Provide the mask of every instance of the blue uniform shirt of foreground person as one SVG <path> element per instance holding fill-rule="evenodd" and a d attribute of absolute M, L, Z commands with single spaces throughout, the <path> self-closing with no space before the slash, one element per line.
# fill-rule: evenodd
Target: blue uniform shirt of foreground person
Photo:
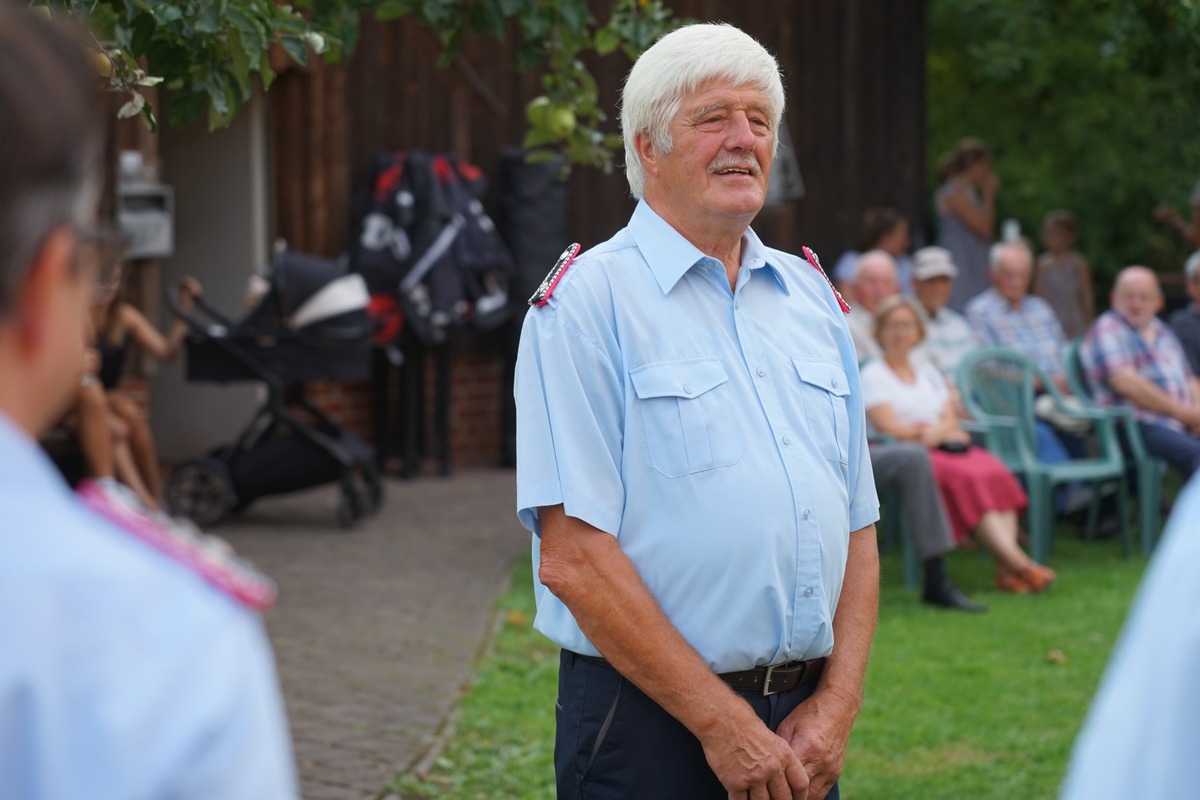
<path fill-rule="evenodd" d="M 1197 576 L 1200 550 L 1197 522 L 1200 518 L 1200 480 L 1192 479 L 1178 497 L 1167 526 L 1139 590 L 1075 748 L 1063 795 L 1063 800 L 1099 800 L 1137 798 L 1200 798 L 1200 580 Z"/>
<path fill-rule="evenodd" d="M 0 414 L 0 638 L 0 798 L 7 800 L 158 800 L 260 800 L 298 797 L 289 736 L 271 652 L 259 616 L 203 581 L 202 577 L 84 508 L 32 440 Z"/>
<path fill-rule="evenodd" d="M 849 534 L 878 520 L 878 505 L 867 446 L 855 351 L 841 309 L 823 273 L 802 259 L 765 247 L 751 229 L 743 236 L 741 268 L 732 294 L 723 264 L 699 251 L 642 201 L 625 229 L 572 262 L 545 306 L 529 310 L 522 333 L 515 384 L 518 419 L 517 503 L 520 520 L 532 532 L 535 575 L 539 561 L 538 507 L 564 504 L 564 512 L 614 536 L 671 622 L 717 673 L 828 655 L 834 646 L 832 622 L 846 567 Z M 599 656 L 563 603 L 535 578 L 536 628 L 566 650 Z"/>

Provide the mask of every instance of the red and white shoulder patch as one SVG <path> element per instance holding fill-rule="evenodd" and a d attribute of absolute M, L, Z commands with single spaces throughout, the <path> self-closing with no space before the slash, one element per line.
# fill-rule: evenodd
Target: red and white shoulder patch
<path fill-rule="evenodd" d="M 122 530 L 198 574 L 208 583 L 251 609 L 264 610 L 274 605 L 277 594 L 275 583 L 234 553 L 227 543 L 215 537 L 205 535 L 150 517 L 113 500 L 95 482 L 83 481 L 76 492 L 84 505 Z"/>
<path fill-rule="evenodd" d="M 845 313 L 849 313 L 851 308 L 834 285 L 825 271 L 822 267 L 817 256 L 811 249 L 806 246 L 802 246 L 802 252 L 809 264 L 815 268 L 825 279 L 833 292 L 841 310 Z"/>
<path fill-rule="evenodd" d="M 554 266 L 528 301 L 529 306 L 538 307 L 546 305 L 555 287 L 580 251 L 582 246 L 578 243 L 573 243 L 564 251 Z"/>

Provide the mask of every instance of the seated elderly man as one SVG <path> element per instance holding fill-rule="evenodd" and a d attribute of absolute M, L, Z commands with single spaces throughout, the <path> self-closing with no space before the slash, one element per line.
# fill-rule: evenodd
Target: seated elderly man
<path fill-rule="evenodd" d="M 993 245 L 989 252 L 989 270 L 993 287 L 970 300 L 965 309 L 970 327 L 983 345 L 1011 348 L 1029 357 L 1063 394 L 1070 394 L 1061 358 L 1067 343 L 1062 327 L 1052 308 L 1042 299 L 1029 293 L 1032 280 L 1033 255 L 1022 242 L 1004 242 Z M 1086 456 L 1086 445 L 1076 431 L 1066 432 L 1038 419 L 1035 432 L 1038 458 L 1044 463 L 1057 463 Z M 1075 508 L 1085 501 L 1087 496 L 1081 485 L 1060 493 L 1057 505 L 1062 512 Z"/>
<path fill-rule="evenodd" d="M 959 363 L 964 356 L 979 346 L 979 341 L 965 317 L 947 306 L 954 278 L 959 274 L 949 251 L 941 247 L 931 246 L 922 248 L 915 253 L 913 274 L 915 295 L 924 318 L 926 337 L 914 355 L 928 359 L 952 384 Z"/>
<path fill-rule="evenodd" d="M 1119 272 L 1111 297 L 1111 310 L 1101 315 L 1092 326 L 1081 347 L 1080 356 L 1097 402 L 1107 405 L 1128 405 L 1132 409 L 1147 450 L 1166 461 L 1186 478 L 1195 472 L 1200 462 L 1200 385 L 1188 364 L 1183 348 L 1172 330 L 1155 316 L 1164 302 L 1155 274 L 1145 267 L 1131 266 Z"/>
<path fill-rule="evenodd" d="M 859 361 L 880 356 L 881 351 L 872 333 L 875 311 L 884 299 L 899 293 L 895 262 L 889 254 L 881 250 L 870 250 L 858 259 L 853 286 L 853 292 L 856 302 L 846 317 Z"/>
<path fill-rule="evenodd" d="M 1042 299 L 1029 293 L 1032 277 L 1033 254 L 1024 244 L 1016 242 L 994 244 L 989 253 L 990 278 L 994 286 L 967 302 L 966 317 L 982 343 L 986 345 L 1005 347 L 1018 351 L 1032 359 L 1061 392 L 1068 392 L 1062 361 L 1065 339 L 1062 327 L 1053 309 Z"/>
<path fill-rule="evenodd" d="M 1196 251 L 1186 260 L 1184 269 L 1186 290 L 1192 301 L 1187 308 L 1178 310 L 1172 314 L 1169 321 L 1172 329 L 1183 347 L 1193 374 L 1200 375 L 1200 251 Z"/>

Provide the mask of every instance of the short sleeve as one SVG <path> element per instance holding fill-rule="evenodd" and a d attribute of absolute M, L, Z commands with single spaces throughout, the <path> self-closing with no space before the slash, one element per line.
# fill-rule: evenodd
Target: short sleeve
<path fill-rule="evenodd" d="M 517 412 L 517 511 L 523 525 L 535 534 L 541 534 L 536 512 L 539 507 L 563 504 L 567 514 L 614 535 L 618 532 L 624 505 L 624 491 L 621 474 L 624 408 L 624 384 L 610 357 L 596 342 L 601 325 L 590 319 L 585 326 L 566 319 L 561 306 L 533 310 L 527 315 L 520 344 L 514 387 Z M 580 328 L 592 327 L 589 337 Z"/>

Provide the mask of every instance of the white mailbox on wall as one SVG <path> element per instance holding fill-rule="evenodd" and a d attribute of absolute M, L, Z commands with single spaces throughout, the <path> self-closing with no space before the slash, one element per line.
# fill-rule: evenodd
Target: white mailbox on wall
<path fill-rule="evenodd" d="M 173 194 L 171 187 L 155 183 L 121 183 L 118 188 L 118 223 L 122 231 L 129 239 L 129 258 L 154 259 L 171 257 L 174 251 Z"/>

